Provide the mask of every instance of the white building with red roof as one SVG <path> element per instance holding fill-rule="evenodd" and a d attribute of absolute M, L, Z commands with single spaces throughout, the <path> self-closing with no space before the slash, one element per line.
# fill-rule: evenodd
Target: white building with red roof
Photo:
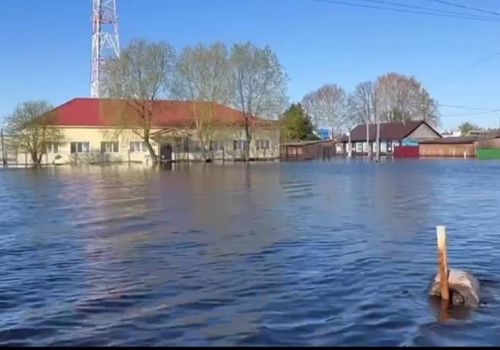
<path fill-rule="evenodd" d="M 49 145 L 43 159 L 43 163 L 88 163 L 111 162 L 149 162 L 149 153 L 143 141 L 145 113 L 140 111 L 146 104 L 131 100 L 82 98 L 75 98 L 55 108 L 50 114 L 53 120 L 52 125 L 63 130 L 65 137 L 64 142 Z M 246 140 L 245 125 L 245 116 L 241 111 L 219 104 L 208 102 L 161 100 L 154 103 L 147 121 L 151 126 L 150 131 L 151 144 L 159 158 L 164 161 L 199 160 L 203 159 L 199 130 L 203 130 L 207 143 L 205 147 L 205 158 L 213 159 L 236 160 L 242 159 Z M 279 129 L 278 122 L 256 118 L 250 118 L 252 137 L 250 144 L 250 159 L 279 159 Z M 205 112 L 199 113 L 202 108 Z M 18 156 L 18 159 L 26 157 Z"/>

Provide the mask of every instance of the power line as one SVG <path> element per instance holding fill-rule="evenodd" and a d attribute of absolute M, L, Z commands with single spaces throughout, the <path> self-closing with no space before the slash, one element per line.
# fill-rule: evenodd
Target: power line
<path fill-rule="evenodd" d="M 448 118 L 463 117 L 479 115 L 484 115 L 496 113 L 500 113 L 500 108 L 495 108 L 475 107 L 459 105 L 452 105 L 436 103 L 434 106 L 439 107 L 470 110 L 475 110 L 479 112 L 467 113 L 458 114 L 444 115 L 439 115 L 440 118 Z M 428 107 L 428 104 L 408 101 L 410 102 L 406 102 L 411 106 L 415 108 L 419 108 L 420 107 L 424 108 Z"/>
<path fill-rule="evenodd" d="M 442 17 L 450 18 L 465 19 L 476 20 L 484 22 L 493 22 L 500 23 L 500 19 L 495 18 L 475 16 L 466 14 L 462 15 L 454 15 L 437 12 L 433 9 L 429 9 L 429 11 L 410 10 L 399 8 L 389 7 L 385 7 L 355 3 L 348 2 L 336 0 L 310 0 L 312 1 L 331 4 L 342 5 L 348 6 L 365 8 L 398 12 L 405 13 L 409 13 L 427 15 Z"/>
<path fill-rule="evenodd" d="M 385 7 L 355 3 L 337 0 L 310 0 L 317 2 L 341 5 L 373 9 L 410 13 L 438 16 L 443 17 L 477 20 L 485 22 L 496 22 L 500 23 L 500 13 L 485 10 L 467 6 L 455 4 L 440 0 L 426 0 L 428 1 L 440 3 L 452 6 L 456 5 L 456 7 L 488 13 L 496 16 L 499 18 L 477 16 L 468 14 L 441 10 L 418 6 L 403 4 L 382 0 L 357 0 L 379 4 L 397 6 L 407 8 L 409 9 L 390 7 Z M 470 64 L 458 70 L 459 71 L 466 70 L 474 67 L 475 66 L 490 60 L 500 55 L 500 51 Z M 450 72 L 439 77 L 439 79 L 448 77 L 456 72 Z"/>
<path fill-rule="evenodd" d="M 456 105 L 445 104 L 437 102 L 433 103 L 436 107 L 440 107 L 456 109 L 461 109 L 470 110 L 481 111 L 480 114 L 487 113 L 497 112 L 500 111 L 500 108 L 496 108 L 478 107 L 474 106 Z M 417 101 L 411 101 L 411 100 L 406 102 L 406 104 L 416 108 L 422 107 L 423 108 L 429 106 L 429 103 L 425 103 Z"/>
<path fill-rule="evenodd" d="M 478 65 L 485 62 L 497 57 L 500 56 L 500 51 L 495 53 L 487 56 L 471 63 L 463 67 L 435 77 L 435 79 L 442 82 L 446 78 L 448 78 L 459 72 L 462 72 Z"/>
<path fill-rule="evenodd" d="M 454 7 L 466 9 L 479 12 L 481 13 L 492 14 L 490 15 L 500 16 L 500 13 L 469 6 L 453 3 L 447 1 L 441 0 L 426 0 L 431 2 L 438 3 Z"/>
<path fill-rule="evenodd" d="M 464 68 L 465 69 L 471 68 L 479 64 L 487 61 L 498 56 L 500 56 L 500 52 L 497 52 L 484 58 L 473 63 L 469 65 Z"/>
<path fill-rule="evenodd" d="M 360 1 L 386 5 L 390 5 L 400 7 L 413 9 L 418 10 L 423 10 L 429 12 L 446 14 L 453 15 L 463 16 L 480 19 L 487 19 L 494 20 L 494 18 L 476 15 L 471 15 L 467 13 L 459 12 L 444 10 L 437 9 L 426 7 L 411 5 L 392 2 L 388 1 L 378 0 L 357 0 Z"/>
<path fill-rule="evenodd" d="M 438 103 L 437 105 L 440 107 L 450 108 L 459 109 L 478 110 L 487 111 L 491 112 L 492 111 L 496 111 L 500 109 L 495 109 L 480 107 L 473 107 L 457 105 L 452 105 L 442 104 Z"/>
<path fill-rule="evenodd" d="M 471 113 L 460 114 L 450 115 L 441 115 L 440 118 L 446 118 L 463 117 L 470 116 L 483 115 L 496 113 L 500 112 L 500 109 L 496 109 L 496 110 L 487 111 L 483 112 Z"/>

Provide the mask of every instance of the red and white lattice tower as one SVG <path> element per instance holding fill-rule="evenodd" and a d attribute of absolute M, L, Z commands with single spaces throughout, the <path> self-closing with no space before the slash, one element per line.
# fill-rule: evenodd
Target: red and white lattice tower
<path fill-rule="evenodd" d="M 91 85 L 91 97 L 97 98 L 102 97 L 103 92 L 100 84 L 105 66 L 104 64 L 107 58 L 120 55 L 120 51 L 118 29 L 118 19 L 116 9 L 116 0 L 93 0 L 92 27 L 92 52 Z"/>

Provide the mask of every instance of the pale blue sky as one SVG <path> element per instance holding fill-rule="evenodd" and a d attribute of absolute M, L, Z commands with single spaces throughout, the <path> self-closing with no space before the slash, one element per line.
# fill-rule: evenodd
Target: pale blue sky
<path fill-rule="evenodd" d="M 200 42 L 222 41 L 228 44 L 250 40 L 260 45 L 269 44 L 276 51 L 290 78 L 289 93 L 291 100 L 300 100 L 304 94 L 326 83 L 338 83 L 349 91 L 360 81 L 373 79 L 389 71 L 416 75 L 441 104 L 479 108 L 500 109 L 500 56 L 470 67 L 469 65 L 500 51 L 500 22 L 487 22 L 386 11 L 304 0 L 117 0 L 121 45 L 136 37 L 168 41 L 177 49 Z M 90 95 L 91 16 L 92 0 L 2 0 L 2 20 L 0 24 L 0 69 L 2 80 L 0 87 L 0 116 L 11 112 L 17 103 L 26 100 L 44 98 L 57 105 L 77 96 L 85 97 Z M 448 128 L 469 120 L 484 126 L 496 127 L 499 123 L 500 112 L 481 114 L 481 110 L 450 108 L 441 108 L 443 126 Z M 483 8 L 490 11 L 500 12 L 500 0 L 447 0 L 451 2 Z M 438 8 L 450 11 L 466 11 L 425 0 L 384 0 L 400 4 Z M 371 5 L 368 0 L 342 0 L 346 2 Z"/>

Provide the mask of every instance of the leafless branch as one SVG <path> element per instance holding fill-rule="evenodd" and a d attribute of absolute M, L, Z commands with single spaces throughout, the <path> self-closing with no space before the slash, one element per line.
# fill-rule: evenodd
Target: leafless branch
<path fill-rule="evenodd" d="M 200 141 L 204 159 L 206 155 L 206 149 L 211 137 L 217 122 L 219 128 L 222 126 L 220 122 L 224 120 L 226 116 L 220 115 L 216 115 L 216 110 L 217 104 L 229 104 L 231 96 L 230 63 L 227 49 L 223 43 L 217 42 L 207 46 L 199 44 L 194 47 L 185 47 L 178 58 L 174 75 L 172 94 L 178 99 L 191 101 L 191 107 L 195 120 L 195 124 L 199 141 Z"/>
<path fill-rule="evenodd" d="M 340 86 L 333 84 L 327 84 L 305 95 L 302 100 L 302 104 L 305 110 L 311 117 L 315 128 L 325 127 L 332 131 L 334 134 L 338 134 L 344 130 L 346 116 L 348 111 L 347 98 L 345 90 Z"/>
<path fill-rule="evenodd" d="M 136 113 L 130 113 L 130 108 L 123 108 L 122 113 L 118 116 L 119 122 L 124 129 L 130 129 L 144 140 L 154 164 L 157 164 L 157 156 L 150 142 L 150 130 L 158 116 L 154 115 L 154 105 L 157 100 L 167 95 L 168 91 L 171 86 L 173 68 L 175 61 L 175 53 L 173 48 L 165 42 L 153 43 L 141 39 L 132 41 L 123 49 L 119 58 L 113 59 L 108 62 L 104 82 L 105 90 L 110 97 L 123 99 L 128 101 L 127 106 L 133 109 Z M 137 131 L 142 128 L 142 132 Z"/>
<path fill-rule="evenodd" d="M 232 105 L 243 112 L 245 117 L 245 131 L 247 143 L 245 149 L 245 157 L 247 161 L 249 157 L 249 145 L 252 139 L 253 129 L 252 118 L 275 118 L 285 110 L 287 100 L 286 91 L 287 76 L 276 55 L 269 47 L 260 48 L 249 42 L 242 44 L 237 44 L 232 47 L 230 55 L 231 73 L 231 85 L 235 91 L 232 97 Z"/>
<path fill-rule="evenodd" d="M 22 103 L 17 106 L 11 115 L 6 118 L 7 131 L 12 137 L 11 146 L 24 150 L 30 154 L 33 164 L 39 165 L 41 161 L 41 157 L 46 151 L 47 146 L 52 143 L 62 144 L 66 143 L 64 134 L 57 126 L 55 113 L 52 105 L 48 102 L 43 100 L 37 101 L 27 101 Z"/>

